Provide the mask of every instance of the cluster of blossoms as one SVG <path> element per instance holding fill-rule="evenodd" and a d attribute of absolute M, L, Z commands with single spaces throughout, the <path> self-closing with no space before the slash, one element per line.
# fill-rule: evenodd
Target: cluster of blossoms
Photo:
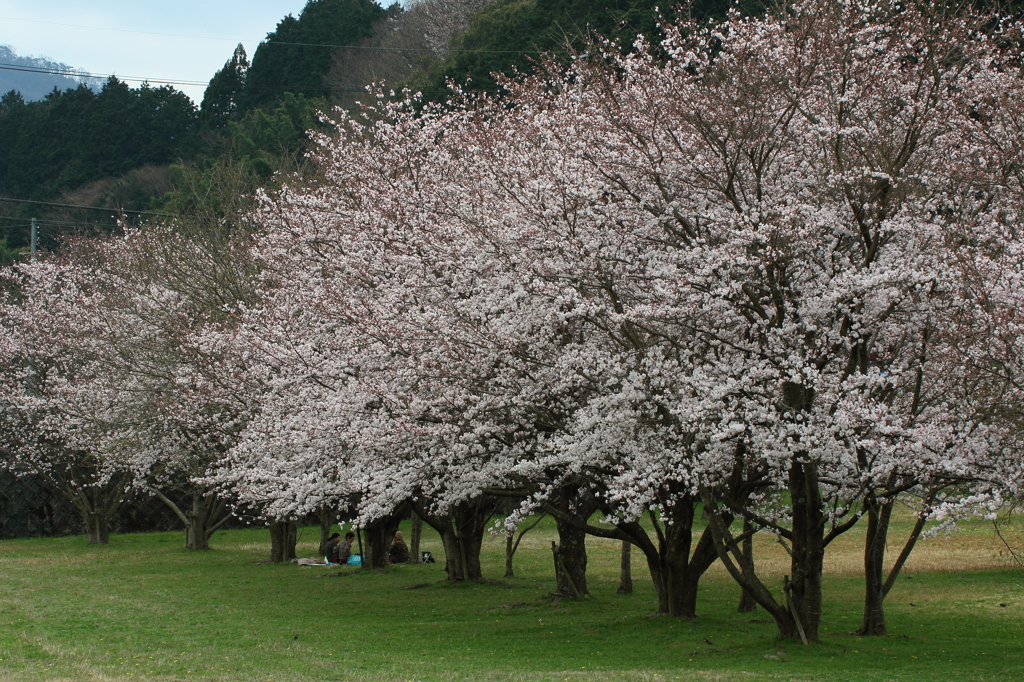
<path fill-rule="evenodd" d="M 167 466 L 278 519 L 344 506 L 368 529 L 411 507 L 443 534 L 452 576 L 477 577 L 479 540 L 497 495 L 522 501 L 508 524 L 539 508 L 555 516 L 566 547 L 587 532 L 630 542 L 643 550 L 665 612 L 693 616 L 699 575 L 718 558 L 788 636 L 817 640 L 824 548 L 863 516 L 868 516 L 866 633 L 884 632 L 883 600 L 904 559 L 886 579 L 882 570 L 888 522 L 897 494 L 918 496 L 921 520 L 906 552 L 929 517 L 1019 492 L 1020 304 L 1023 91 L 1015 28 L 889 1 L 807 0 L 765 17 L 664 25 L 661 44 L 639 42 L 626 52 L 603 43 L 568 64 L 539 63 L 539 75 L 507 80 L 502 96 L 461 96 L 441 107 L 383 97 L 357 118 L 340 111 L 333 135 L 318 138 L 318 178 L 264 197 L 254 220 L 261 230 L 235 264 L 246 293 L 203 301 L 163 276 L 136 274 L 152 236 L 132 235 L 110 245 L 105 257 L 133 268 L 34 265 L 20 270 L 22 300 L 6 302 L 5 317 L 75 321 L 63 384 L 39 399 L 63 419 L 60 438 L 79 438 L 144 478 Z M 758 529 L 771 530 L 789 547 L 793 566 L 783 599 L 761 582 L 742 540 Z M 11 347 L 3 353 L 22 368 L 14 395 L 37 395 L 25 371 L 32 349 Z M 580 556 L 565 556 L 570 572 L 581 585 Z M 654 542 L 637 521 L 647 513 L 657 532 Z M 698 541 L 691 536 L 700 512 L 709 522 Z"/>

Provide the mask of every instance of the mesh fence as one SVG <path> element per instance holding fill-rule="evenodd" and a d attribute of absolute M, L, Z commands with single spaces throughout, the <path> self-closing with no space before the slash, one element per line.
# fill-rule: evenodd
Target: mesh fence
<path fill-rule="evenodd" d="M 0 472 L 0 539 L 8 539 L 41 536 L 79 535 L 84 533 L 84 522 L 75 507 L 62 495 L 51 487 L 43 477 L 29 475 L 17 477 L 8 472 Z M 143 493 L 130 494 L 110 524 L 110 533 L 184 530 L 184 524 L 170 508 L 156 497 Z M 183 510 L 188 503 L 188 498 L 181 492 L 168 491 L 167 496 Z M 255 519 L 232 518 L 224 528 L 242 528 Z"/>

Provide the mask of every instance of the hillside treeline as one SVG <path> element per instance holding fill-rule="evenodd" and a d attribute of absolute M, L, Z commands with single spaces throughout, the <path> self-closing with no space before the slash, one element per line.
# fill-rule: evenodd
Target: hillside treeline
<path fill-rule="evenodd" d="M 250 58 L 240 44 L 212 79 L 199 107 L 172 87 L 131 86 L 112 78 L 97 92 L 84 86 L 52 93 L 40 101 L 28 101 L 13 90 L 0 100 L 0 198 L 67 204 L 61 207 L 0 201 L 0 262 L 28 245 L 31 218 L 37 218 L 42 248 L 54 248 L 64 234 L 112 230 L 119 210 L 127 221 L 146 219 L 146 212 L 217 211 L 235 194 L 266 184 L 276 171 L 302 165 L 308 130 L 319 125 L 316 112 L 338 105 L 351 110 L 366 97 L 366 83 L 385 81 L 389 87 L 405 85 L 423 91 L 427 100 L 444 99 L 449 81 L 482 90 L 494 89 L 493 72 L 529 71 L 540 53 L 567 54 L 567 50 L 583 47 L 588 35 L 599 34 L 630 44 L 638 34 L 655 34 L 658 14 L 654 0 L 491 0 L 425 0 L 387 7 L 371 0 L 310 0 L 299 15 L 284 17 Z M 723 0 L 700 0 L 689 11 L 699 13 L 722 13 L 727 5 Z M 69 206 L 103 207 L 105 212 Z"/>

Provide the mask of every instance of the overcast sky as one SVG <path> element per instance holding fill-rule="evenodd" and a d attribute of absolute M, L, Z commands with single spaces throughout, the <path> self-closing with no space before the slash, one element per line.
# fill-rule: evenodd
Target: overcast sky
<path fill-rule="evenodd" d="M 307 0 L 80 0 L 0 0 L 0 44 L 12 46 L 19 56 L 45 57 L 95 74 L 147 78 L 153 85 L 168 82 L 198 102 L 210 78 L 230 58 L 236 44 L 242 41 L 250 58 L 259 42 L 289 13 L 298 16 Z M 134 88 L 139 81 L 128 80 Z M 199 83 L 185 86 L 182 81 Z"/>

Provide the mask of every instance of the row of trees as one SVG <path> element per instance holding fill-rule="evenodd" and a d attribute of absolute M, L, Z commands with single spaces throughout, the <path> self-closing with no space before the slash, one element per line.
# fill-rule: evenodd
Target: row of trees
<path fill-rule="evenodd" d="M 659 45 L 639 41 L 628 54 L 600 41 L 567 65 L 545 61 L 539 75 L 502 81 L 506 96 L 456 94 L 444 107 L 388 98 L 316 136 L 316 176 L 296 177 L 234 219 L 149 227 L 7 271 L 8 294 L 0 311 L 4 440 L 13 466 L 33 471 L 85 462 L 93 473 L 79 487 L 118 485 L 118 474 L 152 490 L 184 476 L 195 489 L 193 510 L 181 513 L 194 537 L 207 537 L 221 503 L 256 506 L 278 524 L 324 509 L 351 513 L 365 532 L 371 563 L 385 562 L 387 535 L 409 508 L 442 535 L 449 579 L 479 579 L 479 544 L 501 499 L 521 501 L 503 528 L 540 509 L 557 519 L 560 590 L 586 595 L 586 534 L 618 539 L 644 553 L 663 613 L 694 617 L 700 577 L 718 559 L 785 637 L 817 642 L 822 605 L 822 565 L 830 541 L 866 521 L 864 634 L 885 633 L 884 599 L 927 521 L 996 506 L 1020 488 L 1021 320 L 1022 93 L 1017 25 L 884 1 L 807 0 L 756 18 L 665 24 Z M 781 592 L 758 573 L 747 540 L 758 530 L 775 534 L 792 558 Z M 884 554 L 896 499 L 911 500 L 920 518 L 893 565 Z"/>

